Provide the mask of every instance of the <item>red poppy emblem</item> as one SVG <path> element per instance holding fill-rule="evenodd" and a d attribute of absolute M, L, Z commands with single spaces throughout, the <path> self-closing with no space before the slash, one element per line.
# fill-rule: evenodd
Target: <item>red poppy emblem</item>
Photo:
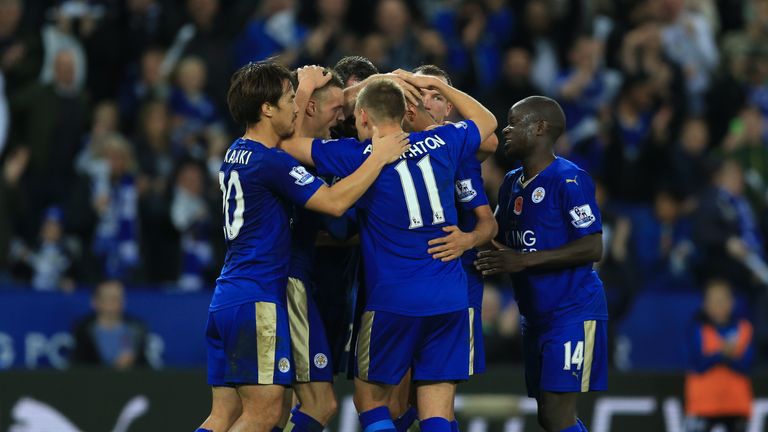
<path fill-rule="evenodd" d="M 523 202 L 523 198 L 522 196 L 518 196 L 515 200 L 514 205 L 514 210 L 513 210 L 516 215 L 520 215 L 522 212 Z"/>

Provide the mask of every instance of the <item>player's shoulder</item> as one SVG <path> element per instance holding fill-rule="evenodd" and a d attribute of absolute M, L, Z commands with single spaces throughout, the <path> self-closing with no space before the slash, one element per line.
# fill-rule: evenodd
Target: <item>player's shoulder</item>
<path fill-rule="evenodd" d="M 506 174 L 502 183 L 502 188 L 507 187 L 512 187 L 510 186 L 519 179 L 523 172 L 523 168 L 521 166 L 510 171 Z"/>
<path fill-rule="evenodd" d="M 437 126 L 418 133 L 428 134 L 424 136 L 437 135 L 440 133 L 444 133 L 452 134 L 466 130 L 472 127 L 476 127 L 472 120 L 462 120 L 457 122 L 448 122 L 442 125 Z"/>
<path fill-rule="evenodd" d="M 350 151 L 358 151 L 364 152 L 371 143 L 371 140 L 360 141 L 356 138 L 350 137 L 342 137 L 338 138 L 325 139 L 321 138 L 316 138 L 312 141 L 313 149 L 317 146 L 320 148 L 324 146 L 332 146 L 336 149 L 347 149 Z"/>
<path fill-rule="evenodd" d="M 553 169 L 548 172 L 549 180 L 564 185 L 574 185 L 579 186 L 592 184 L 592 180 L 590 175 L 576 164 L 571 161 L 561 157 L 558 157 L 553 163 Z"/>

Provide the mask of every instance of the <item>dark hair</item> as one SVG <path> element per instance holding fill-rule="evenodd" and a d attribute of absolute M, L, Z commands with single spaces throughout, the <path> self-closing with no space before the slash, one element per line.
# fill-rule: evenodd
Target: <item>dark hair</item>
<path fill-rule="evenodd" d="M 446 71 L 435 65 L 431 64 L 427 64 L 416 67 L 412 72 L 415 74 L 419 73 L 423 75 L 441 77 L 445 79 L 448 85 L 452 85 L 452 81 L 449 75 Z"/>
<path fill-rule="evenodd" d="M 403 91 L 394 81 L 387 79 L 375 80 L 366 86 L 357 96 L 357 108 L 365 108 L 374 121 L 387 120 L 401 121 L 405 115 L 406 103 Z"/>
<path fill-rule="evenodd" d="M 346 84 L 349 79 L 354 76 L 359 80 L 363 80 L 379 72 L 378 70 L 370 60 L 361 56 L 346 56 L 338 61 L 333 68 L 340 78 L 343 84 Z"/>
<path fill-rule="evenodd" d="M 270 60 L 261 62 L 250 63 L 242 67 L 233 74 L 227 96 L 227 101 L 230 112 L 235 122 L 246 127 L 257 122 L 261 119 L 261 106 L 265 103 L 277 105 L 284 92 L 284 83 L 287 79 L 290 83 L 290 70 Z"/>

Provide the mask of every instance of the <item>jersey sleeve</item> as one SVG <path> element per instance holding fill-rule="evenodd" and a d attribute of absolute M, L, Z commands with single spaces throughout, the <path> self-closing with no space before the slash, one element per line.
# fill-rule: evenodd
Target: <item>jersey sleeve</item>
<path fill-rule="evenodd" d="M 273 190 L 293 203 L 302 206 L 326 183 L 322 180 L 311 173 L 295 159 L 286 153 L 276 153 L 276 155 L 273 162 L 270 167 L 266 180 Z"/>
<path fill-rule="evenodd" d="M 469 211 L 481 206 L 490 204 L 484 190 L 484 186 L 481 171 L 480 162 L 473 156 L 465 159 L 457 172 L 455 187 L 456 198 L 462 210 Z"/>
<path fill-rule="evenodd" d="M 318 173 L 324 176 L 332 176 L 345 177 L 349 175 L 353 172 L 364 162 L 366 143 L 361 143 L 354 139 L 335 139 L 331 140 L 315 139 L 312 143 L 312 158 Z"/>
<path fill-rule="evenodd" d="M 582 171 L 574 171 L 564 176 L 560 189 L 561 193 L 561 207 L 564 218 L 568 221 L 571 231 L 575 236 L 575 238 L 579 238 L 596 233 L 602 232 L 601 217 L 600 212 L 595 199 L 595 187 L 589 175 Z"/>
<path fill-rule="evenodd" d="M 506 231 L 508 230 L 507 221 L 507 211 L 511 203 L 510 202 L 512 178 L 513 177 L 509 172 L 505 177 L 499 190 L 498 197 L 497 206 L 494 212 L 494 215 L 499 228 L 496 238 L 496 240 L 506 245 L 505 237 L 506 239 Z"/>
<path fill-rule="evenodd" d="M 475 123 L 471 120 L 466 120 L 458 122 L 447 124 L 434 129 L 436 135 L 442 136 L 461 145 L 455 145 L 450 149 L 457 161 L 463 161 L 471 157 L 474 158 L 478 150 L 481 143 L 481 137 L 478 129 Z"/>

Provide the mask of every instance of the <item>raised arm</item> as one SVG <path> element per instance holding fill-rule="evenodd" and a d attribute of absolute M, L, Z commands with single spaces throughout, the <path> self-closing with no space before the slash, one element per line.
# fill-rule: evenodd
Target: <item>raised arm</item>
<path fill-rule="evenodd" d="M 298 108 L 298 112 L 295 124 L 294 136 L 298 135 L 302 129 L 303 124 L 306 117 L 306 109 L 310 99 L 315 90 L 323 86 L 329 82 L 332 77 L 332 75 L 325 72 L 324 68 L 320 66 L 307 66 L 297 69 L 298 86 L 296 89 L 296 95 L 294 100 Z"/>
<path fill-rule="evenodd" d="M 385 74 L 375 74 L 356 84 L 344 89 L 344 114 L 348 117 L 353 115 L 357 96 L 358 93 L 367 85 L 375 80 L 386 78 L 395 81 L 403 89 L 405 97 L 410 104 L 418 105 L 421 100 L 421 96 L 418 90 L 412 85 L 407 82 L 399 75 L 391 73 Z"/>
<path fill-rule="evenodd" d="M 489 140 L 488 138 L 495 133 L 497 126 L 497 121 L 494 115 L 474 98 L 467 94 L 447 84 L 438 78 L 433 76 L 425 75 L 415 75 L 409 72 L 399 70 L 395 72 L 407 82 L 418 88 L 432 89 L 437 91 L 448 99 L 463 116 L 473 121 L 477 126 L 480 133 L 482 142 L 479 151 L 482 152 L 494 152 L 499 140 Z"/>

